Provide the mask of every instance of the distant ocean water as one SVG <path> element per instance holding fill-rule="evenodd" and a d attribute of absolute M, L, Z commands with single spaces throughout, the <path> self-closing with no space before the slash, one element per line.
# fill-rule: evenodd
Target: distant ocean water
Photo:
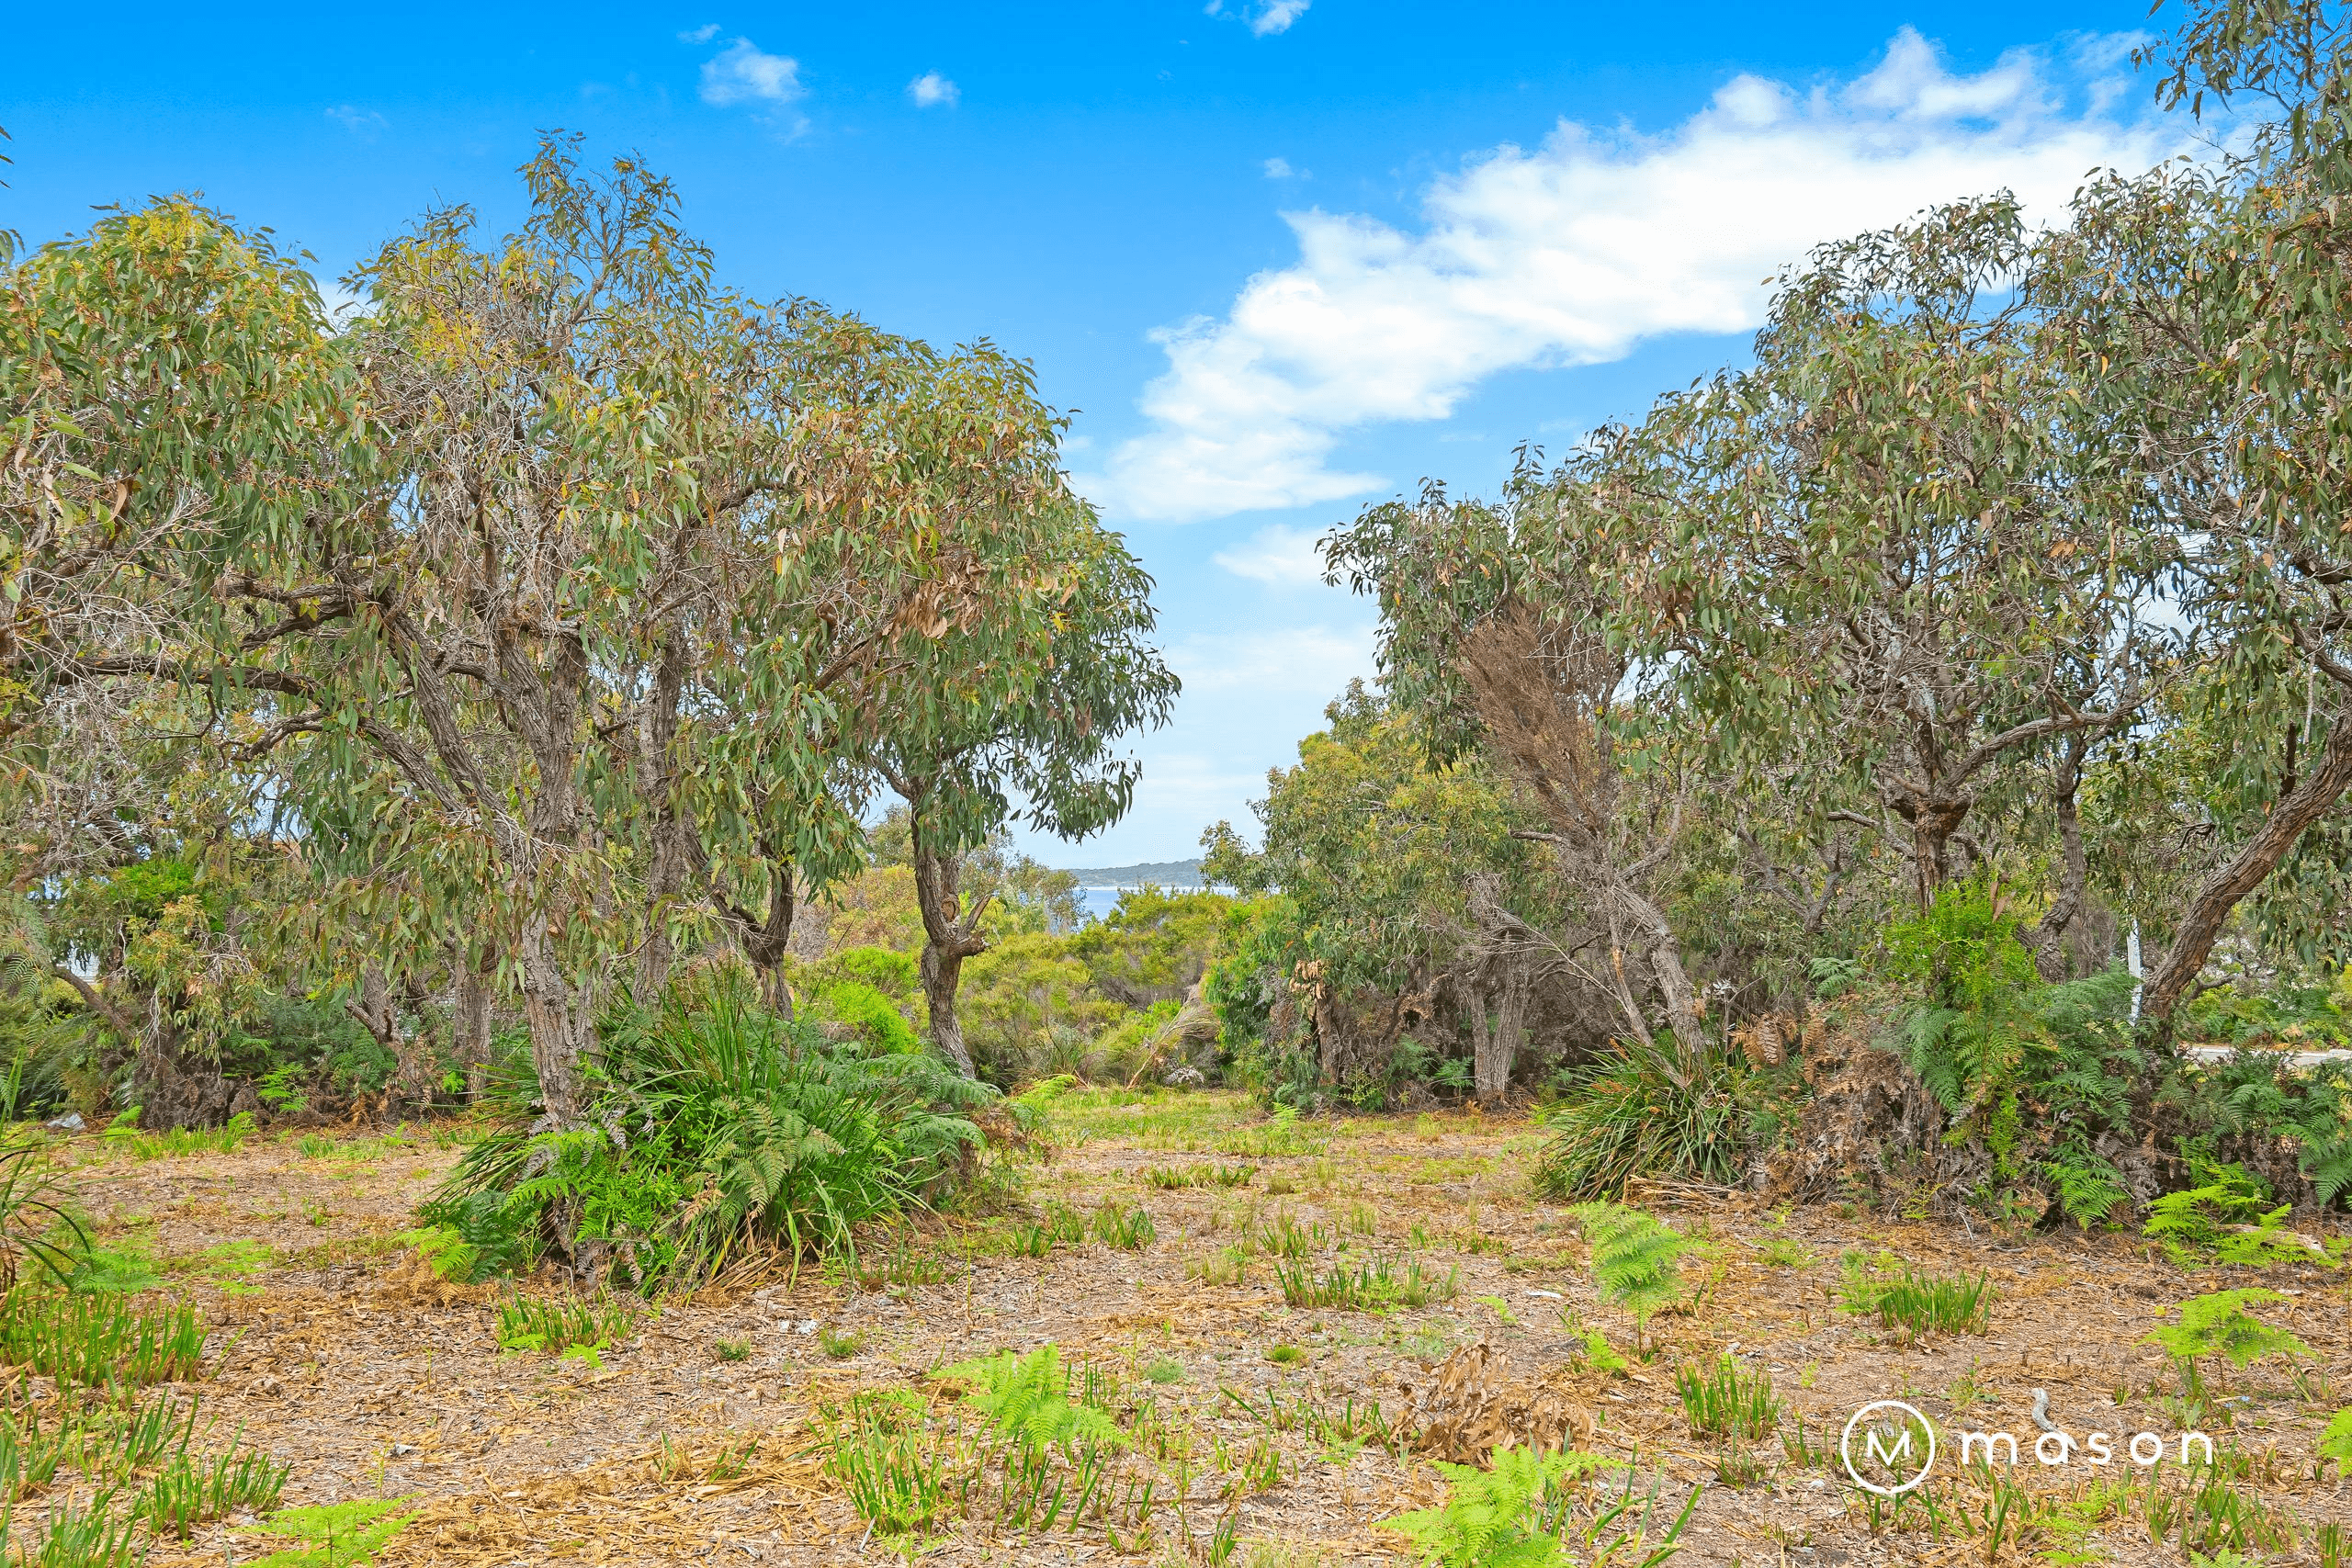
<path fill-rule="evenodd" d="M 1101 919 L 1112 912 L 1122 894 L 1136 885 L 1080 886 L 1077 890 L 1082 917 L 1087 920 Z M 1168 888 L 1171 892 L 1198 890 L 1189 885 Z"/>

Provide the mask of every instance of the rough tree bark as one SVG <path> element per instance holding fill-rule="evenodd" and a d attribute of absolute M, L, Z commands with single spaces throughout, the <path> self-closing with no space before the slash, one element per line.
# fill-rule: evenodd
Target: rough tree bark
<path fill-rule="evenodd" d="M 2263 824 L 2230 859 L 2209 876 L 2192 898 L 2169 950 L 2150 976 L 2143 994 L 2142 1015 L 2153 1021 L 2166 1021 L 2201 970 L 2232 910 L 2283 861 L 2305 829 L 2324 815 L 2352 786 L 2352 694 L 2337 703 L 2325 745 L 2309 774 L 2276 803 Z"/>
<path fill-rule="evenodd" d="M 492 1041 L 492 1014 L 490 978 L 460 952 L 454 954 L 452 965 L 456 975 L 456 992 L 453 1017 L 453 1043 L 458 1065 L 465 1077 L 468 1103 L 480 1103 L 486 1091 Z"/>
<path fill-rule="evenodd" d="M 968 911 L 962 910 L 959 886 L 960 857 L 933 848 L 919 813 L 912 825 L 913 873 L 919 908 L 927 939 L 920 962 L 920 975 L 927 1003 L 933 1042 L 967 1077 L 975 1076 L 974 1065 L 963 1038 L 956 1009 L 962 963 L 988 948 L 978 926 L 991 898 L 982 898 Z"/>
<path fill-rule="evenodd" d="M 1491 874 L 1479 874 L 1469 881 L 1469 907 L 1479 929 L 1480 949 L 1467 994 L 1472 1014 L 1473 1089 L 1481 1103 L 1497 1103 L 1505 1098 L 1524 1032 L 1524 1020 L 1532 981 L 1531 948 L 1535 933 L 1502 904 L 1500 879 Z M 1490 1027 L 1487 1010 L 1490 996 L 1495 1005 Z"/>
<path fill-rule="evenodd" d="M 2069 736 L 2054 772 L 2052 802 L 2062 844 L 2064 870 L 2059 892 L 2047 911 L 2027 937 L 2041 977 L 2053 983 L 2068 978 L 2076 965 L 2079 946 L 2067 942 L 2083 910 L 2088 885 L 2087 857 L 2081 828 L 2077 800 L 2083 766 L 2088 751 L 2089 739 L 2079 733 Z"/>

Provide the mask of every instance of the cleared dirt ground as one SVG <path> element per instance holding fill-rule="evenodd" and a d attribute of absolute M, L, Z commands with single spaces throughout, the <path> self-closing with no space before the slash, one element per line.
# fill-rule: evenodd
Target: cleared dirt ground
<path fill-rule="evenodd" d="M 1687 1269 L 1696 1305 L 1652 1324 L 1653 1354 L 1623 1376 L 1589 1368 L 1579 1353 L 1586 1326 L 1631 1350 L 1633 1325 L 1595 1294 L 1575 1224 L 1528 1190 L 1539 1131 L 1523 1120 L 1454 1113 L 1272 1125 L 1238 1096 L 1163 1091 L 1072 1095 L 1055 1117 L 1058 1156 L 1027 1173 L 1027 1201 L 1091 1211 L 1106 1198 L 1148 1210 L 1158 1239 L 1138 1252 L 1089 1243 L 1035 1258 L 995 1252 L 1013 1220 L 934 1223 L 894 1284 L 817 1270 L 661 1304 L 594 1364 L 498 1348 L 494 1292 L 442 1292 L 392 1238 L 458 1156 L 448 1132 L 344 1133 L 333 1152 L 266 1133 L 235 1153 L 132 1161 L 80 1139 L 75 1181 L 110 1243 L 153 1252 L 217 1325 L 204 1408 L 292 1464 L 288 1503 L 407 1495 L 423 1510 L 385 1563 L 831 1563 L 889 1558 L 809 1450 L 812 1412 L 858 1388 L 916 1387 L 944 1362 L 1049 1341 L 1147 1391 L 1207 1456 L 1278 1447 L 1280 1481 L 1228 1505 L 1208 1456 L 1182 1514 L 1163 1508 L 1141 1542 L 1089 1530 L 1029 1540 L 967 1523 L 918 1549 L 930 1563 L 1208 1561 L 1221 1518 L 1239 1565 L 1391 1561 L 1400 1543 L 1373 1522 L 1442 1495 L 1430 1461 L 1245 1415 L 1232 1396 L 1329 1409 L 1374 1399 L 1399 1427 L 1452 1350 L 1482 1341 L 1508 1359 L 1507 1378 L 1594 1450 L 1628 1458 L 1673 1503 L 1704 1486 L 1677 1562 L 1696 1564 L 2032 1562 L 2065 1546 L 2118 1563 L 2187 1562 L 2132 1513 L 2093 1520 L 2070 1541 L 2013 1507 L 1995 1552 L 1990 1519 L 1961 1517 L 1992 1495 L 1943 1465 L 1938 1518 L 1913 1506 L 1883 1529 L 1838 1469 L 1768 1439 L 1761 1478 L 1739 1487 L 1717 1480 L 1721 1444 L 1690 1436 L 1672 1376 L 1679 1361 L 1728 1352 L 1770 1373 L 1808 1449 L 1820 1450 L 1863 1402 L 1905 1397 L 1942 1423 L 2015 1433 L 2027 1455 L 2015 1479 L 2045 1505 L 2133 1470 L 2035 1464 L 2032 1391 L 2047 1390 L 2051 1421 L 2073 1434 L 2177 1431 L 2177 1376 L 2144 1337 L 2185 1296 L 2257 1282 L 2291 1293 L 2267 1316 L 2312 1346 L 2315 1360 L 2231 1374 L 2222 1451 L 2243 1457 L 2233 1491 L 2275 1516 L 2268 1562 L 2323 1562 L 2319 1526 L 2352 1519 L 2352 1498 L 2312 1446 L 2329 1414 L 2352 1399 L 2352 1331 L 2343 1271 L 2186 1271 L 2151 1258 L 2136 1237 L 2001 1235 L 1817 1208 L 1783 1213 L 1722 1193 L 1648 1194 L 1654 1212 L 1711 1245 Z M 1459 1271 L 1452 1299 L 1383 1313 L 1287 1308 L 1262 1256 L 1234 1283 L 1204 1283 L 1189 1267 L 1287 1215 L 1331 1257 L 1414 1256 L 1437 1277 Z M 1834 1304 L 1840 1251 L 1857 1247 L 1943 1273 L 1986 1272 L 1999 1290 L 1987 1332 L 1905 1344 Z M 250 1562 L 255 1539 L 218 1525 L 153 1556 L 157 1564 Z M 1253 1166 L 1246 1186 L 1160 1189 L 1148 1171 Z M 747 1359 L 721 1359 L 721 1340 L 749 1341 Z"/>

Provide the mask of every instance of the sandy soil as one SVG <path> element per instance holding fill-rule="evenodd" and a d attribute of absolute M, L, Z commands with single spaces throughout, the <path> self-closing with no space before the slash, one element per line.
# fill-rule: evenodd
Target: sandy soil
<path fill-rule="evenodd" d="M 2141 1337 L 2185 1296 L 2256 1282 L 2291 1292 L 2267 1317 L 2311 1345 L 2314 1360 L 2231 1374 L 2233 1424 L 2215 1435 L 2247 1461 L 2236 1490 L 2267 1508 L 2291 1510 L 2297 1544 L 2262 1561 L 2321 1562 L 2318 1526 L 2352 1517 L 2336 1470 L 2313 1462 L 2315 1435 L 2352 1391 L 2346 1270 L 2183 1270 L 2152 1258 L 2136 1237 L 2001 1235 L 1820 1209 L 1781 1214 L 1731 1195 L 1651 1193 L 1654 1210 L 1711 1247 L 1688 1268 L 1696 1304 L 1651 1325 L 1655 1350 L 1621 1377 L 1585 1366 L 1578 1328 L 1633 1349 L 1633 1325 L 1596 1295 L 1569 1216 L 1530 1197 L 1526 1174 L 1541 1134 L 1526 1121 L 1454 1113 L 1309 1124 L 1282 1135 L 1236 1096 L 1082 1097 L 1057 1122 L 1062 1152 L 1028 1174 L 1027 1201 L 1091 1209 L 1108 1197 L 1149 1210 L 1158 1240 L 1136 1253 L 1090 1243 L 1041 1259 L 970 1254 L 1008 1221 L 936 1223 L 922 1245 L 947 1260 L 937 1282 L 863 1288 L 835 1269 L 662 1303 L 594 1364 L 499 1348 L 490 1292 L 445 1302 L 394 1238 L 458 1154 L 449 1136 L 350 1137 L 332 1155 L 267 1133 L 235 1153 L 130 1162 L 82 1139 L 76 1183 L 110 1239 L 151 1248 L 220 1328 L 201 1393 L 207 1411 L 292 1464 L 288 1504 L 407 1495 L 422 1511 L 385 1563 L 837 1563 L 888 1558 L 810 1450 L 811 1413 L 857 1388 L 927 1387 L 927 1373 L 956 1359 L 1056 1341 L 1068 1358 L 1112 1366 L 1210 1447 L 1279 1446 L 1281 1483 L 1227 1507 L 1194 1508 L 1116 1550 L 1099 1529 L 1021 1540 L 969 1524 L 921 1550 L 931 1563 L 1207 1561 L 1222 1517 L 1238 1565 L 1392 1561 L 1400 1543 L 1373 1522 L 1443 1495 L 1429 1461 L 1253 1423 L 1219 1390 L 1325 1404 L 1373 1399 L 1398 1424 L 1450 1351 L 1484 1341 L 1594 1450 L 1632 1458 L 1674 1498 L 1703 1486 L 1679 1563 L 1803 1564 L 1988 1562 L 1988 1532 L 1911 1510 L 1883 1532 L 1838 1470 L 1759 1444 L 1765 1474 L 1744 1487 L 1717 1481 L 1721 1444 L 1690 1436 L 1673 1383 L 1679 1362 L 1727 1351 L 1763 1370 L 1816 1448 L 1867 1400 L 1905 1397 L 1940 1421 L 2015 1433 L 2028 1454 L 2015 1479 L 2037 1496 L 2070 1496 L 2130 1468 L 2041 1467 L 2031 1460 L 2033 1390 L 2067 1431 L 2176 1432 L 2171 1366 Z M 1186 1267 L 1285 1213 L 1348 1258 L 1406 1249 L 1460 1281 L 1452 1300 L 1385 1314 L 1287 1308 L 1262 1258 L 1235 1285 L 1197 1282 Z M 1877 1250 L 1939 1273 L 1985 1272 L 2001 1292 L 1986 1332 L 1905 1343 L 1835 1306 L 1841 1249 Z M 2132 1517 L 2095 1528 L 2080 1546 L 2117 1563 L 2187 1562 Z M 250 1562 L 262 1545 L 219 1525 L 154 1552 L 157 1565 Z M 1214 1163 L 1256 1167 L 1246 1187 L 1160 1190 L 1144 1173 Z M 2056 1538 L 2013 1525 L 1992 1562 L 2039 1561 Z M 749 1341 L 747 1359 L 721 1359 L 720 1340 Z M 1985 1495 L 1963 1483 L 1948 1495 L 1954 1510 Z M 1289 1365 L 1267 1359 L 1276 1344 L 1304 1352 Z"/>

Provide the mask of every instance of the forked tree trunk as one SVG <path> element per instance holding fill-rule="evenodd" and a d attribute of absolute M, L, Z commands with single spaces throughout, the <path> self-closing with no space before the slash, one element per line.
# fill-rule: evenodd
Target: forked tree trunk
<path fill-rule="evenodd" d="M 788 1019 L 792 1012 L 791 997 L 784 968 L 797 913 L 797 891 L 794 864 L 788 860 L 777 857 L 769 863 L 770 890 L 766 911 L 756 918 L 745 909 L 733 910 L 744 955 L 757 976 L 763 1001 L 772 1010 Z"/>
<path fill-rule="evenodd" d="M 927 939 L 920 962 L 920 973 L 927 1004 L 932 1042 L 967 1078 L 976 1076 L 974 1064 L 963 1037 L 956 1010 L 963 960 L 987 950 L 978 924 L 989 900 L 984 899 L 968 912 L 962 909 L 959 887 L 959 857 L 936 852 L 930 844 L 919 814 L 912 823 L 913 873 L 919 907 Z"/>
<path fill-rule="evenodd" d="M 1508 1093 L 1510 1076 L 1521 1041 L 1531 980 L 1529 946 L 1534 933 L 1503 904 L 1501 878 L 1490 873 L 1473 875 L 1468 886 L 1468 906 L 1479 927 L 1481 950 L 1472 983 L 1465 987 L 1473 1016 L 1473 1086 L 1481 1103 L 1498 1103 Z M 1486 1011 L 1489 988 L 1483 981 L 1489 974 L 1496 977 L 1491 988 L 1496 1006 L 1490 1027 Z"/>
<path fill-rule="evenodd" d="M 1653 903 L 1621 882 L 1617 891 L 1629 915 L 1648 942 L 1648 959 L 1666 1009 L 1682 1071 L 1694 1082 L 1708 1048 L 1694 990 L 1682 962 L 1679 940 L 1664 915 Z"/>
<path fill-rule="evenodd" d="M 2208 877 L 2190 902 L 2169 950 L 2148 979 L 2142 999 L 2143 1017 L 2165 1021 L 2199 975 L 2233 909 L 2276 869 L 2308 827 L 2325 814 L 2352 786 L 2352 695 L 2337 703 L 2326 744 L 2311 773 L 2275 805 L 2267 819 L 2231 859 Z"/>

